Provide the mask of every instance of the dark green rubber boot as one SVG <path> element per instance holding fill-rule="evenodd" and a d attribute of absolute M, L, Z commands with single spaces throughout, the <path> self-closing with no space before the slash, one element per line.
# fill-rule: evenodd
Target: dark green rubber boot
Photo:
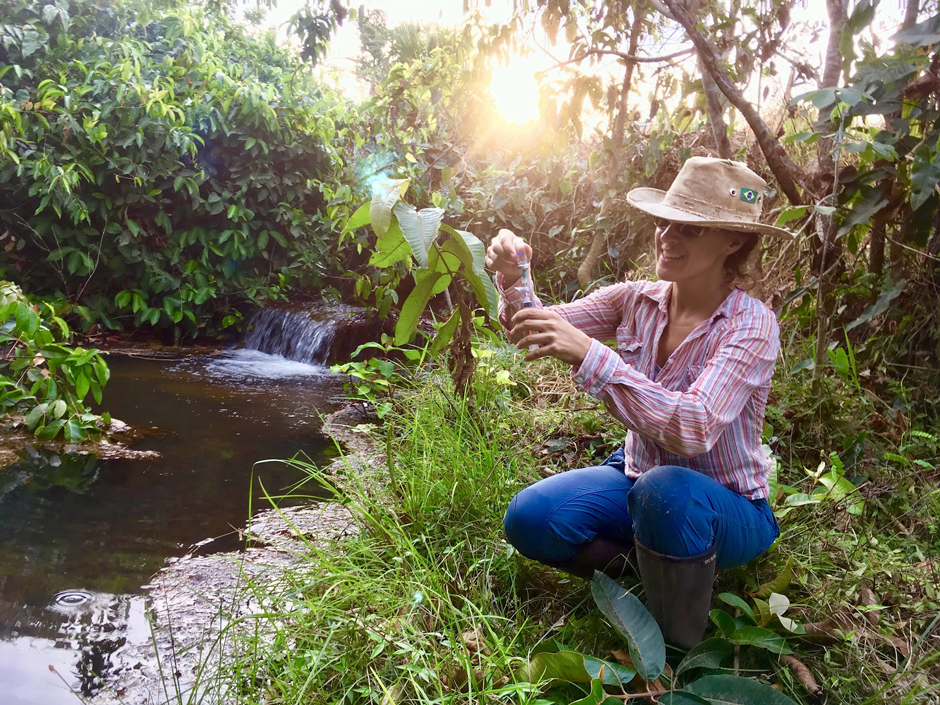
<path fill-rule="evenodd" d="M 573 559 L 565 563 L 548 564 L 570 574 L 589 580 L 593 578 L 596 569 L 616 579 L 630 573 L 636 573 L 635 562 L 632 543 L 618 542 L 602 538 L 596 538 L 581 547 Z"/>
<path fill-rule="evenodd" d="M 716 570 L 716 555 L 714 549 L 697 556 L 680 558 L 664 555 L 651 550 L 637 541 L 635 545 L 638 566 L 649 610 L 659 624 L 666 642 L 675 646 L 688 650 L 700 643 L 707 625 Z"/>

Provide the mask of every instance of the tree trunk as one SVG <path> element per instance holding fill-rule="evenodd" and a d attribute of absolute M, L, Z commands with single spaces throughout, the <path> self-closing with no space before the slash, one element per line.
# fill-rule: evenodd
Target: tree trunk
<path fill-rule="evenodd" d="M 917 24 L 917 20 L 920 8 L 920 4 L 919 0 L 908 0 L 903 21 L 900 28 L 905 29 L 909 28 Z"/>
<path fill-rule="evenodd" d="M 718 154 L 722 159 L 733 159 L 733 151 L 727 133 L 727 127 L 724 120 L 724 107 L 722 103 L 722 94 L 710 73 L 703 68 L 701 57 L 699 55 L 698 62 L 699 68 L 702 79 L 711 129 L 714 137 Z"/>
<path fill-rule="evenodd" d="M 620 149 L 623 143 L 628 107 L 628 98 L 632 84 L 632 76 L 637 62 L 626 60 L 624 78 L 621 88 L 617 114 L 615 119 L 609 156 L 607 181 L 612 184 L 617 178 L 620 168 Z M 596 263 L 603 251 L 606 240 L 606 231 L 598 229 L 595 233 L 589 250 L 577 271 L 579 284 L 583 289 L 591 283 Z M 636 55 L 643 28 L 645 16 L 643 12 L 645 3 L 640 0 L 633 6 L 634 20 L 631 30 L 630 41 L 628 53 L 632 56 Z M 609 208 L 610 198 L 605 193 L 600 212 L 602 217 Z"/>
<path fill-rule="evenodd" d="M 741 113 L 755 135 L 762 152 L 781 189 L 791 203 L 795 205 L 803 205 L 806 200 L 800 189 L 805 184 L 805 175 L 803 171 L 785 151 L 751 103 L 747 100 L 720 65 L 718 49 L 713 42 L 699 31 L 696 22 L 690 15 L 680 0 L 664 0 L 665 4 L 675 18 L 683 27 L 698 52 L 703 67 L 712 77 L 720 90 Z"/>

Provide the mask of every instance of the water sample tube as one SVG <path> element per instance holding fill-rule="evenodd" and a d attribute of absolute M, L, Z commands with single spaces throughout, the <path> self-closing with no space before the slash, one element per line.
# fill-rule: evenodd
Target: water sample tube
<path fill-rule="evenodd" d="M 520 285 L 514 288 L 522 294 L 522 308 L 531 308 L 535 307 L 535 302 L 534 289 L 531 277 L 530 268 L 530 263 L 524 251 L 520 249 L 516 251 L 517 264 L 521 271 L 521 278 Z M 528 346 L 529 351 L 537 350 L 539 346 L 536 343 Z"/>

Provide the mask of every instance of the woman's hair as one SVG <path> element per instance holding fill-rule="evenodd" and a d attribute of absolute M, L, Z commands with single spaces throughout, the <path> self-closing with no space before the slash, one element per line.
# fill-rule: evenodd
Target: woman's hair
<path fill-rule="evenodd" d="M 754 283 L 753 278 L 748 271 L 747 261 L 757 245 L 759 237 L 757 232 L 745 233 L 746 239 L 740 248 L 727 256 L 723 264 L 725 276 L 728 283 L 746 290 L 752 287 Z"/>

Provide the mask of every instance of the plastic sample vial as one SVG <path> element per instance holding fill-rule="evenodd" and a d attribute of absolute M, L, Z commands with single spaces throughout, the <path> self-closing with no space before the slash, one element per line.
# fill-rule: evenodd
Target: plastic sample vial
<path fill-rule="evenodd" d="M 535 307 L 535 301 L 534 290 L 530 270 L 530 263 L 524 251 L 520 250 L 516 251 L 517 264 L 521 271 L 521 278 L 520 285 L 514 288 L 522 294 L 522 308 L 531 308 Z M 539 347 L 536 343 L 528 346 L 529 351 L 537 350 Z"/>

